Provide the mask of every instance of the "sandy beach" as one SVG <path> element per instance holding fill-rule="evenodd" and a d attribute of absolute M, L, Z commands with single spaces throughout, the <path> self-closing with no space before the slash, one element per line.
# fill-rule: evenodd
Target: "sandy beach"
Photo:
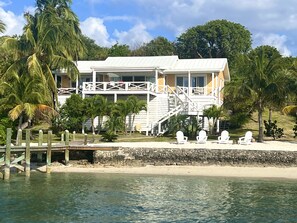
<path fill-rule="evenodd" d="M 57 166 L 51 166 L 51 172 L 54 173 L 62 172 L 65 173 L 98 173 L 121 174 L 127 174 L 150 175 L 172 175 L 195 176 L 225 177 L 260 178 L 276 178 L 297 179 L 297 167 L 245 167 L 223 166 L 156 166 L 134 167 L 115 167 L 90 166 L 70 166 L 59 165 Z M 45 166 L 38 168 L 38 170 L 44 172 L 46 167 Z"/>
<path fill-rule="evenodd" d="M 89 164 L 87 165 L 82 165 L 72 164 L 68 166 L 58 163 L 51 165 L 51 172 L 55 173 L 60 172 L 98 173 L 123 174 L 132 174 L 155 175 L 173 175 L 196 176 L 227 177 L 237 177 L 260 178 L 276 178 L 297 179 L 297 167 L 251 166 L 226 166 L 212 165 L 190 166 L 181 166 L 177 165 L 163 166 L 157 166 L 149 165 L 142 167 L 119 166 L 121 167 L 96 165 Z M 193 142 L 182 145 L 162 142 L 140 143 L 119 143 L 105 144 L 102 146 L 113 146 L 135 148 L 139 147 L 156 148 L 196 148 L 219 149 L 238 149 L 261 150 L 270 150 L 297 151 L 297 142 L 289 142 L 269 141 L 264 143 L 253 143 L 252 145 L 244 146 L 235 144 L 223 145 L 213 142 L 209 142 L 206 144 L 197 144 Z M 38 168 L 38 170 L 44 172 L 47 168 L 44 166 Z"/>

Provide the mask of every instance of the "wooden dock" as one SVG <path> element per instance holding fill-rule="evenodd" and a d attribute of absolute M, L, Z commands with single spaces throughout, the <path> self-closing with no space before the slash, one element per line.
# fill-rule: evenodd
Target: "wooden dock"
<path fill-rule="evenodd" d="M 52 152 L 60 152 L 64 153 L 65 161 L 65 165 L 69 165 L 69 151 L 94 151 L 98 150 L 107 151 L 117 150 L 119 147 L 106 146 L 102 145 L 90 146 L 87 145 L 87 137 L 84 138 L 84 142 L 79 144 L 76 142 L 70 142 L 69 137 L 69 131 L 65 130 L 65 140 L 58 144 L 53 144 L 52 139 L 52 131 L 48 131 L 48 137 L 46 145 L 43 145 L 43 132 L 39 131 L 38 145 L 33 145 L 30 141 L 30 130 L 25 130 L 25 145 L 22 141 L 22 131 L 18 130 L 17 145 L 13 145 L 11 142 L 12 130 L 11 128 L 7 129 L 6 144 L 5 146 L 0 147 L 0 169 L 2 173 L 4 180 L 10 180 L 11 168 L 15 168 L 20 171 L 25 172 L 26 177 L 29 177 L 31 169 L 30 168 L 31 156 L 32 152 L 37 154 L 37 160 L 42 160 L 42 154 L 46 153 L 46 173 L 51 173 L 51 168 Z"/>

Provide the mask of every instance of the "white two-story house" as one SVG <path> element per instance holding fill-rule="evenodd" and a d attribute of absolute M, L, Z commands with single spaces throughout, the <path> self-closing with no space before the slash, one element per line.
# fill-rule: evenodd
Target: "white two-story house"
<path fill-rule="evenodd" d="M 98 94 L 105 96 L 109 100 L 115 102 L 120 99 L 124 99 L 130 95 L 134 95 L 147 102 L 147 111 L 142 111 L 136 116 L 133 129 L 137 126 L 137 130 L 149 133 L 161 134 L 164 130 L 162 126 L 172 115 L 183 114 L 201 116 L 205 108 L 214 105 L 221 106 L 223 103 L 223 90 L 225 82 L 230 80 L 230 76 L 227 59 L 223 58 L 209 59 L 179 59 L 178 56 L 147 56 L 143 57 L 109 57 L 103 61 L 77 61 L 77 66 L 80 72 L 79 78 L 73 83 L 64 72 L 56 72 L 55 77 L 58 89 L 58 99 L 61 104 L 73 93 L 81 94 L 82 98 Z"/>

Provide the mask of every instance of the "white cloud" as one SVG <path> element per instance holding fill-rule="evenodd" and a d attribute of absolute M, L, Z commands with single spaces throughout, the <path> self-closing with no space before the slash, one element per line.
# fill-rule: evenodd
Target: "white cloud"
<path fill-rule="evenodd" d="M 94 40 L 95 40 L 96 44 L 101 45 L 99 46 L 109 47 L 115 43 L 115 41 L 113 40 L 111 40 L 106 27 L 103 22 L 103 20 L 99 18 L 90 17 L 80 23 L 80 27 L 82 31 L 83 34 L 89 37 Z"/>
<path fill-rule="evenodd" d="M 133 47 L 141 45 L 143 43 L 144 43 L 148 42 L 154 38 L 148 33 L 147 29 L 146 31 L 146 26 L 142 24 L 137 24 L 129 30 L 127 31 L 121 31 L 115 30 L 113 34 L 117 39 L 117 41 L 121 44 L 126 44 L 133 48 Z"/>
<path fill-rule="evenodd" d="M 287 36 L 283 35 L 280 35 L 272 33 L 267 34 L 261 33 L 257 33 L 254 37 L 256 44 L 256 46 L 264 45 L 268 45 L 273 46 L 278 49 L 280 53 L 284 56 L 289 56 L 292 54 L 291 52 L 286 45 L 287 40 Z"/>
<path fill-rule="evenodd" d="M 0 8 L 0 17 L 6 26 L 6 30 L 3 35 L 15 35 L 15 34 L 19 35 L 22 33 L 25 22 L 23 15 L 16 15 L 12 12 L 10 11 L 6 11 L 2 8 Z"/>

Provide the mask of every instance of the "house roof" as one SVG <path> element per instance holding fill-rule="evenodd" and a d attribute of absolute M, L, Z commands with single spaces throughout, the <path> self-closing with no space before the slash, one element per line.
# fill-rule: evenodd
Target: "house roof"
<path fill-rule="evenodd" d="M 227 59 L 225 58 L 196 59 L 180 59 L 176 55 L 172 56 L 148 56 L 126 57 L 109 57 L 103 61 L 77 61 L 77 66 L 81 73 L 89 73 L 93 70 L 100 72 L 116 72 L 139 71 L 151 71 L 157 69 L 166 74 L 173 74 L 193 72 L 197 73 L 216 72 L 223 72 L 226 80 L 230 80 L 230 76 Z"/>
<path fill-rule="evenodd" d="M 97 66 L 101 66 L 106 62 L 104 61 L 95 61 L 91 60 L 93 61 L 77 61 L 75 62 L 79 71 L 81 72 L 79 73 L 91 73 L 93 69 L 90 67 Z"/>
<path fill-rule="evenodd" d="M 226 58 L 210 58 L 206 59 L 182 59 L 178 60 L 172 68 L 165 71 L 163 72 L 166 73 L 186 73 L 190 71 L 191 72 L 203 73 L 208 72 L 224 72 L 225 78 L 226 80 L 230 80 L 230 76 L 229 72 L 228 63 Z"/>

